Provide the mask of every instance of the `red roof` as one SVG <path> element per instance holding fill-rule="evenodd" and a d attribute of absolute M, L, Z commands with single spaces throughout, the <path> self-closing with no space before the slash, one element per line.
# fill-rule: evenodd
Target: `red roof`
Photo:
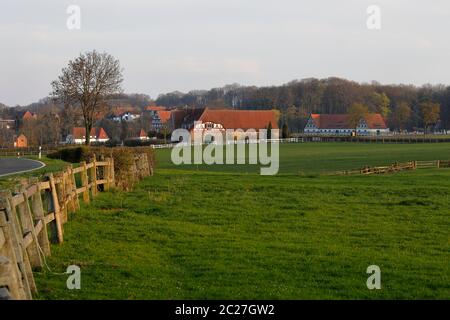
<path fill-rule="evenodd" d="M 22 118 L 23 120 L 27 120 L 34 119 L 38 116 L 37 115 L 29 111 L 26 111 Z"/>
<path fill-rule="evenodd" d="M 150 111 L 162 111 L 166 110 L 166 107 L 160 106 L 147 106 L 145 109 L 145 110 Z"/>
<path fill-rule="evenodd" d="M 171 115 L 171 111 L 163 111 L 159 110 L 161 111 L 157 111 L 157 113 L 161 121 L 161 123 L 165 123 L 169 120 Z"/>
<path fill-rule="evenodd" d="M 311 117 L 316 127 L 320 129 L 345 129 L 351 127 L 350 123 L 350 119 L 349 115 L 345 114 L 311 114 Z M 364 117 L 366 122 L 369 129 L 387 129 L 386 124 L 381 114 L 369 114 Z"/>
<path fill-rule="evenodd" d="M 109 137 L 106 132 L 103 128 L 92 128 L 90 133 L 90 137 L 95 137 L 95 139 L 109 139 Z M 74 127 L 72 131 L 72 135 L 74 139 L 85 139 L 86 135 L 86 129 L 83 127 Z"/>
<path fill-rule="evenodd" d="M 147 136 L 147 134 L 144 129 L 141 129 L 139 135 L 140 138 L 146 138 Z"/>
<path fill-rule="evenodd" d="M 384 119 L 381 114 L 368 114 L 370 115 L 366 115 L 365 119 L 369 129 L 387 129 L 387 126 Z"/>
<path fill-rule="evenodd" d="M 220 124 L 226 129 L 244 129 L 242 130 L 253 129 L 258 130 L 267 128 L 270 122 L 273 129 L 278 129 L 278 126 L 275 112 L 272 110 L 227 110 L 205 109 L 205 110 L 198 120 L 204 123 L 209 122 Z"/>
<path fill-rule="evenodd" d="M 126 113 L 129 112 L 132 114 L 138 114 L 140 113 L 139 109 L 133 107 L 129 107 L 125 106 L 126 107 L 121 106 L 123 107 L 117 107 L 112 111 L 113 115 L 117 117 L 121 116 Z"/>

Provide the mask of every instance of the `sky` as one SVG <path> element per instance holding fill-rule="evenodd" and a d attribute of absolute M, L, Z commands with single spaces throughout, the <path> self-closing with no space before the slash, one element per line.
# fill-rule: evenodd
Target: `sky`
<path fill-rule="evenodd" d="M 438 84 L 450 84 L 450 42 L 448 38 L 450 27 L 450 0 L 339 0 L 121 0 L 2 0 L 0 4 L 0 102 L 9 105 L 25 105 L 47 96 L 51 90 L 50 82 L 56 79 L 67 62 L 82 53 L 94 49 L 111 54 L 121 62 L 124 78 L 123 88 L 126 93 L 144 93 L 156 98 L 159 94 L 177 90 L 185 92 L 195 89 L 208 89 L 234 83 L 245 85 L 279 85 L 293 80 L 312 77 L 321 78 L 336 76 L 360 82 L 402 83 L 420 85 L 427 83 Z M 74 17 L 66 11 L 71 4 L 80 8 L 80 29 L 68 29 L 67 20 Z M 380 29 L 369 29 L 366 22 L 378 18 L 366 10 L 372 5 L 377 5 L 380 10 Z"/>

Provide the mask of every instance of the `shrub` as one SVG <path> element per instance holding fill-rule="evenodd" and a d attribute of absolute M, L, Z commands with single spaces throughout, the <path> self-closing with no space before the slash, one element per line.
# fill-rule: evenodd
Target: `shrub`
<path fill-rule="evenodd" d="M 78 147 L 71 147 L 59 149 L 58 151 L 48 154 L 48 157 L 54 159 L 59 159 L 67 162 L 74 163 L 78 163 L 82 161 L 86 161 L 88 158 L 90 154 L 90 148 L 86 146 L 80 146 Z"/>
<path fill-rule="evenodd" d="M 135 170 L 134 166 L 135 162 L 135 156 L 143 153 L 147 155 L 149 170 L 150 174 L 153 174 L 153 169 L 155 165 L 154 149 L 150 147 L 118 147 L 110 148 L 103 146 L 90 146 L 81 146 L 77 147 L 70 147 L 61 149 L 56 152 L 49 155 L 50 158 L 62 160 L 73 163 L 78 163 L 83 161 L 90 162 L 95 155 L 96 160 L 101 161 L 108 157 L 114 158 L 114 167 L 116 182 L 117 186 L 125 190 L 130 190 L 139 177 L 135 175 Z"/>

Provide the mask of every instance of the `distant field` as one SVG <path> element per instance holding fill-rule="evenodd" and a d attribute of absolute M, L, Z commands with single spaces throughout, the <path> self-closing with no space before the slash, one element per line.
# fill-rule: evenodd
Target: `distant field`
<path fill-rule="evenodd" d="M 53 272 L 62 273 L 70 263 L 80 265 L 82 270 L 82 289 L 76 292 L 65 289 L 66 276 L 45 271 L 36 276 L 41 299 L 269 299 L 316 299 L 320 298 L 351 299 L 383 299 L 450 298 L 450 230 L 448 226 L 450 201 L 450 169 L 428 169 L 381 176 L 355 176 L 297 175 L 298 172 L 320 172 L 357 167 L 366 164 L 385 164 L 397 160 L 450 158 L 449 145 L 411 145 L 293 144 L 282 147 L 282 174 L 277 176 L 260 176 L 256 174 L 236 173 L 229 167 L 179 168 L 168 163 L 169 151 L 158 151 L 159 168 L 155 176 L 144 180 L 133 193 L 102 193 L 97 200 L 74 215 L 66 226 L 64 245 L 52 247 L 52 257 L 47 260 Z M 371 291 L 366 288 L 366 268 L 373 264 L 380 266 L 382 273 L 382 290 Z"/>
<path fill-rule="evenodd" d="M 404 144 L 369 144 L 347 143 L 289 143 L 280 145 L 280 174 L 297 174 L 320 173 L 351 169 L 356 169 L 366 165 L 372 166 L 377 165 L 387 165 L 397 161 L 402 162 L 416 160 L 450 160 L 450 143 Z M 186 165 L 174 166 L 170 160 L 171 149 L 163 149 L 157 151 L 157 160 L 160 168 L 175 168 L 185 170 L 198 170 L 203 171 L 253 173 L 259 172 L 260 165 Z"/>

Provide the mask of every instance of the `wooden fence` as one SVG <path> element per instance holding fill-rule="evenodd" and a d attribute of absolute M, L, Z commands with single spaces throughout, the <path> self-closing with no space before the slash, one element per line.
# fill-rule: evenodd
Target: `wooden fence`
<path fill-rule="evenodd" d="M 32 294 L 37 292 L 36 286 L 33 275 L 33 270 L 42 268 L 45 257 L 50 255 L 51 251 L 50 243 L 63 243 L 64 235 L 64 225 L 68 220 L 68 215 L 77 211 L 80 207 L 80 197 L 85 204 L 89 202 L 101 191 L 106 191 L 115 187 L 118 182 L 115 177 L 114 162 L 113 158 L 107 158 L 102 161 L 98 161 L 94 158 L 90 163 L 83 162 L 76 168 L 69 166 L 62 172 L 47 174 L 42 181 L 35 181 L 25 186 L 18 192 L 0 191 L 0 299 L 32 299 Z M 135 163 L 131 166 L 130 171 L 134 178 L 141 179 L 152 174 L 146 154 L 135 155 Z"/>
<path fill-rule="evenodd" d="M 360 174 L 365 175 L 378 174 L 393 173 L 401 171 L 410 170 L 422 169 L 433 168 L 450 168 L 450 160 L 433 160 L 431 161 L 413 161 L 402 163 L 395 163 L 391 165 L 387 166 L 372 167 L 366 166 L 359 169 L 353 170 L 339 171 L 335 174 L 342 175 L 349 175 Z"/>

